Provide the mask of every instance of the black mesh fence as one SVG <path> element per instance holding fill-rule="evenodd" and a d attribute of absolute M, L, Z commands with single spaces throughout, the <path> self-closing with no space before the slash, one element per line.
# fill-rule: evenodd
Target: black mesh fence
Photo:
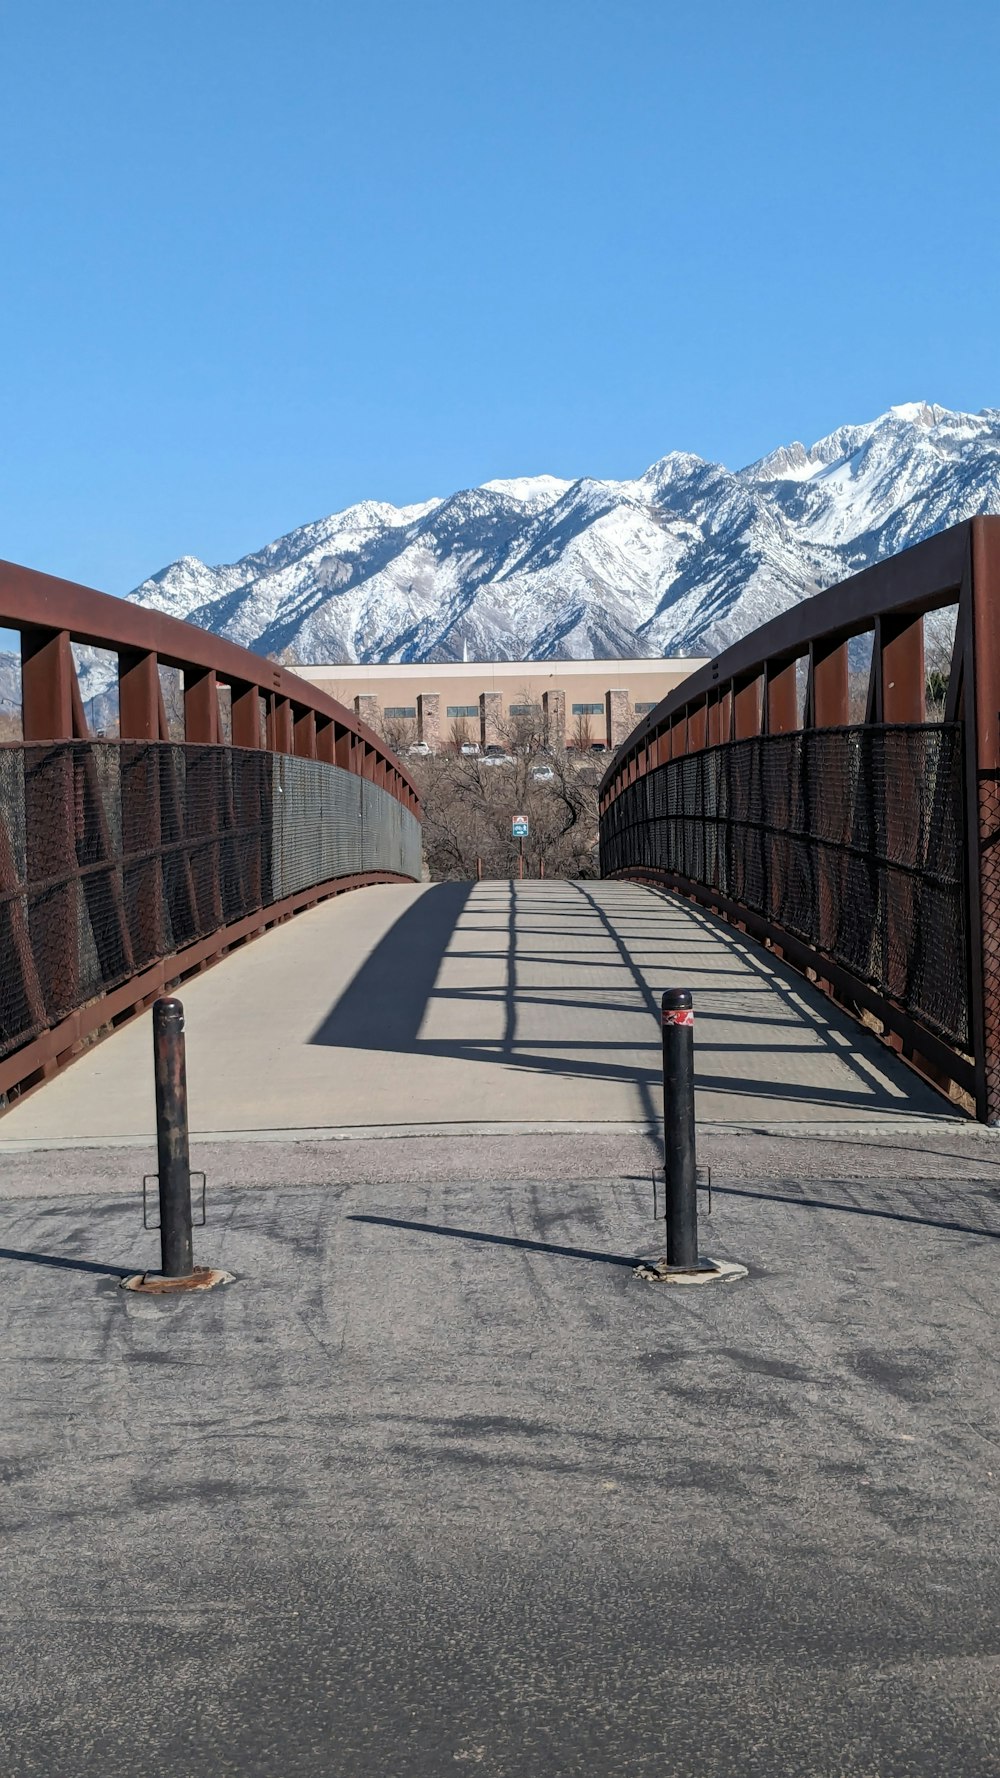
<path fill-rule="evenodd" d="M 663 765 L 620 792 L 601 821 L 601 866 L 604 876 L 636 869 L 660 871 L 705 887 L 808 944 L 962 1050 L 969 1050 L 967 927 L 963 859 L 962 729 L 958 724 L 824 729 L 731 742 Z"/>
<path fill-rule="evenodd" d="M 369 870 L 420 876 L 420 823 L 389 792 L 334 765 L 249 749 L 156 743 L 62 743 L 0 747 L 0 1055 L 7 1054 L 78 1008 L 125 983 L 145 967 L 302 889 Z"/>

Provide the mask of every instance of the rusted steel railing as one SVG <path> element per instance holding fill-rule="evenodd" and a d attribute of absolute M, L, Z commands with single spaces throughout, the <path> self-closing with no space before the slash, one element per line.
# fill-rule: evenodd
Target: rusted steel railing
<path fill-rule="evenodd" d="M 639 723 L 614 757 L 600 787 L 602 872 L 656 883 L 691 897 L 761 940 L 870 1025 L 936 1084 L 968 1104 L 984 1122 L 1000 1122 L 1000 518 L 977 518 L 961 524 L 804 602 L 749 636 L 692 676 Z M 954 640 L 943 663 L 928 674 L 927 633 L 940 645 L 948 620 L 928 616 L 954 606 Z"/>
<path fill-rule="evenodd" d="M 398 758 L 355 714 L 281 666 L 174 618 L 12 564 L 0 563 L 0 625 L 21 634 L 21 740 L 0 744 L 0 1105 L 45 1079 L 97 1034 L 147 1006 L 164 989 L 293 913 L 345 888 L 420 875 L 420 803 L 415 784 Z M 117 660 L 118 736 L 90 736 L 72 645 L 108 650 Z M 172 733 L 160 668 L 178 669 L 182 737 Z"/>

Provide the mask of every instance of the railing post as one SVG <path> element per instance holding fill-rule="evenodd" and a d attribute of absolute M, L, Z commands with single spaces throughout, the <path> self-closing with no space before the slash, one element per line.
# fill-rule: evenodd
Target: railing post
<path fill-rule="evenodd" d="M 661 1016 L 664 1107 L 664 1157 L 666 1233 L 666 1258 L 668 1266 L 689 1268 L 698 1266 L 697 1187 L 693 1046 L 694 1020 L 692 993 L 684 989 L 668 989 L 662 995 Z"/>
<path fill-rule="evenodd" d="M 193 1271 L 191 1196 L 183 1006 L 176 997 L 162 997 L 153 1003 L 154 1064 L 162 1273 L 165 1278 L 188 1278 Z"/>
<path fill-rule="evenodd" d="M 75 670 L 69 632 L 26 627 L 21 631 L 22 729 L 25 748 L 25 781 L 26 861 L 28 881 L 45 881 L 50 885 L 41 901 L 26 900 L 31 940 L 47 1023 L 72 1012 L 79 1000 L 80 962 L 79 954 L 80 896 L 76 839 L 79 821 L 73 746 Z"/>
<path fill-rule="evenodd" d="M 233 682 L 231 687 L 232 746 L 240 748 L 261 749 L 261 727 L 260 690 L 256 684 Z"/>
<path fill-rule="evenodd" d="M 789 733 L 798 729 L 797 658 L 768 662 L 765 673 L 765 731 L 770 735 Z"/>
<path fill-rule="evenodd" d="M 970 846 L 974 867 L 970 869 L 972 1005 L 977 1067 L 977 1114 L 990 1124 L 1000 1123 L 1000 523 L 994 518 L 972 520 L 971 583 L 971 620 L 966 631 L 971 670 L 965 677 L 965 721 L 972 729 L 970 753 L 974 754 L 974 777 L 970 789 L 970 825 L 976 823 Z"/>
<path fill-rule="evenodd" d="M 186 742 L 218 745 L 221 740 L 221 732 L 216 675 L 213 669 L 184 668 L 184 706 L 185 738 Z"/>
<path fill-rule="evenodd" d="M 161 691 L 156 653 L 121 651 L 118 658 L 119 692 L 120 782 L 123 864 L 122 871 L 124 906 L 137 966 L 162 954 L 166 944 L 163 896 L 163 872 L 160 852 L 161 824 L 161 753 L 157 743 L 166 738 L 160 730 Z M 123 859 L 138 853 L 139 863 L 127 864 Z"/>

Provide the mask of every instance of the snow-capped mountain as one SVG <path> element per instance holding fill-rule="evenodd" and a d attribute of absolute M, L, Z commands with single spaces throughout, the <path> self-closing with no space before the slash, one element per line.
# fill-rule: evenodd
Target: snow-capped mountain
<path fill-rule="evenodd" d="M 908 404 L 865 424 L 844 426 L 809 448 L 795 442 L 736 472 L 686 453 L 670 453 L 633 481 L 562 480 L 548 475 L 501 480 L 404 508 L 369 500 L 294 531 L 232 565 L 212 568 L 190 556 L 175 562 L 127 595 L 142 604 L 188 619 L 255 650 L 301 663 L 365 661 L 477 659 L 671 655 L 679 651 L 712 654 L 800 599 L 967 516 L 1000 510 L 1000 409 L 965 415 L 927 404 Z"/>

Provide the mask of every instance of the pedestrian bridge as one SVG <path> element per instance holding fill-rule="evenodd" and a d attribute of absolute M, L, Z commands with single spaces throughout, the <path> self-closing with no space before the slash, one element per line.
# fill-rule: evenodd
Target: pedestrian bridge
<path fill-rule="evenodd" d="M 965 523 L 795 608 L 692 676 L 640 723 L 613 759 L 600 790 L 602 882 L 421 885 L 420 799 L 405 767 L 359 718 L 286 670 L 178 621 L 26 570 L 0 565 L 0 620 L 21 630 L 22 737 L 0 748 L 0 1092 L 9 1102 L 1 1140 L 139 1140 L 152 1132 L 146 1009 L 165 986 L 184 985 L 194 1129 L 211 1133 L 503 1125 L 656 1124 L 657 998 L 667 984 L 696 990 L 701 1120 L 723 1124 L 880 1123 L 973 1113 L 991 1123 L 1000 1110 L 1000 519 Z M 113 661 L 113 733 L 90 734 L 77 674 L 81 647 Z"/>

